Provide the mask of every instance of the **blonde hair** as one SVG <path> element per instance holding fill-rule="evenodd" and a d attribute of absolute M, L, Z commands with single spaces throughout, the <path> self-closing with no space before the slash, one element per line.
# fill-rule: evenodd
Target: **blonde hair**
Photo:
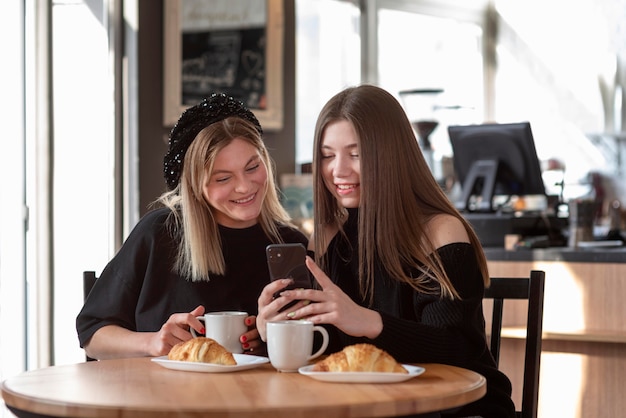
<path fill-rule="evenodd" d="M 167 223 L 169 229 L 179 241 L 176 262 L 174 268 L 177 273 L 194 281 L 209 280 L 211 274 L 223 275 L 226 271 L 218 227 L 212 208 L 205 199 L 203 193 L 203 185 L 206 178 L 211 175 L 215 159 L 218 153 L 235 139 L 243 139 L 255 147 L 267 172 L 267 179 L 262 207 L 258 220 L 266 234 L 272 242 L 283 242 L 279 232 L 279 224 L 293 226 L 289 216 L 280 203 L 274 173 L 274 165 L 258 131 L 251 122 L 237 117 L 230 117 L 223 120 L 210 124 L 199 132 L 190 145 L 185 155 L 180 181 L 176 187 L 160 196 L 158 201 L 171 210 Z"/>
<path fill-rule="evenodd" d="M 377 258 L 385 271 L 398 281 L 410 284 L 417 291 L 431 293 L 435 290 L 429 283 L 430 278 L 440 283 L 442 296 L 454 299 L 460 296 L 449 280 L 436 249 L 426 234 L 425 226 L 430 219 L 439 214 L 452 215 L 461 221 L 475 250 L 485 286 L 489 285 L 489 279 L 486 260 L 477 236 L 470 225 L 456 209 L 434 179 L 420 149 L 411 125 L 402 107 L 394 97 L 383 89 L 369 85 L 348 88 L 331 98 L 321 111 L 315 126 L 313 167 L 314 179 L 314 222 L 316 259 L 327 272 L 327 258 L 325 254 L 329 238 L 320 232 L 328 228 L 337 230 L 342 234 L 347 213 L 327 188 L 321 176 L 321 148 L 325 128 L 330 123 L 345 120 L 352 124 L 359 140 L 361 194 L 359 208 L 358 241 L 359 277 L 361 294 L 372 302 Z M 410 277 L 409 270 L 420 271 L 419 277 Z"/>

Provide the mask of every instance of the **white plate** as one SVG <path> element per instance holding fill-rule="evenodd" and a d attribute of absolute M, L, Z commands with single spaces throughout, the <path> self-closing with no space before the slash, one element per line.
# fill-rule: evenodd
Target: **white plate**
<path fill-rule="evenodd" d="M 257 367 L 270 361 L 267 357 L 258 356 L 243 354 L 233 354 L 235 360 L 237 364 L 232 366 L 226 365 L 220 365 L 208 363 L 169 360 L 167 356 L 156 357 L 151 359 L 154 362 L 166 368 L 176 370 L 197 372 L 218 373 L 231 372 L 245 370 Z"/>
<path fill-rule="evenodd" d="M 403 364 L 402 366 L 408 371 L 408 374 L 396 373 L 366 372 L 316 372 L 312 371 L 314 366 L 312 365 L 299 368 L 299 373 L 321 381 L 332 382 L 365 383 L 387 383 L 402 382 L 410 379 L 423 373 L 425 369 L 421 367 Z"/>

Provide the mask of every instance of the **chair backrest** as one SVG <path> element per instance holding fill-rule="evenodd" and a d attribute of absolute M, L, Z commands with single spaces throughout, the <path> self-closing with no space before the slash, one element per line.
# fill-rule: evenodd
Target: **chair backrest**
<path fill-rule="evenodd" d="M 522 399 L 521 411 L 516 412 L 517 417 L 528 418 L 536 418 L 538 409 L 538 399 L 540 360 L 542 345 L 542 329 L 545 279 L 545 271 L 530 271 L 530 277 L 516 278 L 505 278 L 497 277 L 491 278 L 491 286 L 485 290 L 484 299 L 493 299 L 493 309 L 490 350 L 499 365 L 503 307 L 505 299 L 528 299 L 528 307 L 524 364 Z"/>
<path fill-rule="evenodd" d="M 83 271 L 83 288 L 84 300 L 86 300 L 91 290 L 95 284 L 97 278 L 95 272 L 96 271 Z M 95 359 L 86 356 L 86 361 L 94 361 Z"/>
<path fill-rule="evenodd" d="M 95 272 L 96 271 L 84 271 L 83 274 L 83 286 L 84 300 L 86 300 L 97 279 Z"/>

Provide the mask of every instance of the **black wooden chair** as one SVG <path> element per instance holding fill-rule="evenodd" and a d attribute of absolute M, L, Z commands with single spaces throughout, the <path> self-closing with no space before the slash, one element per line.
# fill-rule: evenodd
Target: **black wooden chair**
<path fill-rule="evenodd" d="M 83 286 L 84 300 L 86 300 L 97 279 L 95 271 L 83 271 Z M 86 355 L 86 361 L 94 361 L 96 360 Z"/>
<path fill-rule="evenodd" d="M 97 279 L 95 271 L 84 271 L 83 274 L 83 284 L 84 300 L 86 300 Z"/>
<path fill-rule="evenodd" d="M 524 364 L 522 399 L 521 411 L 516 411 L 516 417 L 521 418 L 536 418 L 538 409 L 539 376 L 540 368 L 540 360 L 542 345 L 542 329 L 545 281 L 545 271 L 530 271 L 530 277 L 518 278 L 491 278 L 491 286 L 485 290 L 484 299 L 493 299 L 493 307 L 490 348 L 497 364 L 499 364 L 504 299 L 528 299 L 528 307 Z"/>

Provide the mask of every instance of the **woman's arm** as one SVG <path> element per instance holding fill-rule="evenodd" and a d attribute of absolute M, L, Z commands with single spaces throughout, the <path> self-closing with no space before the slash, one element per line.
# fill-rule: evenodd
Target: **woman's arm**
<path fill-rule="evenodd" d="M 192 336 L 188 329 L 192 327 L 199 333 L 204 333 L 203 324 L 195 317 L 204 314 L 204 306 L 199 306 L 189 313 L 179 313 L 171 315 L 167 321 L 158 332 L 137 332 L 115 325 L 108 325 L 101 328 L 96 331 L 84 348 L 89 357 L 100 359 L 127 357 L 158 356 L 167 355 L 172 347 L 179 342 L 189 340 Z"/>
<path fill-rule="evenodd" d="M 109 325 L 101 328 L 94 334 L 88 343 L 84 347 L 86 353 L 89 357 L 102 360 L 107 359 L 125 357 L 141 357 L 153 355 L 156 356 L 168 354 L 163 350 L 155 350 L 153 353 L 150 348 L 151 344 L 151 340 L 158 333 L 139 332 L 131 331 L 115 325 Z"/>

